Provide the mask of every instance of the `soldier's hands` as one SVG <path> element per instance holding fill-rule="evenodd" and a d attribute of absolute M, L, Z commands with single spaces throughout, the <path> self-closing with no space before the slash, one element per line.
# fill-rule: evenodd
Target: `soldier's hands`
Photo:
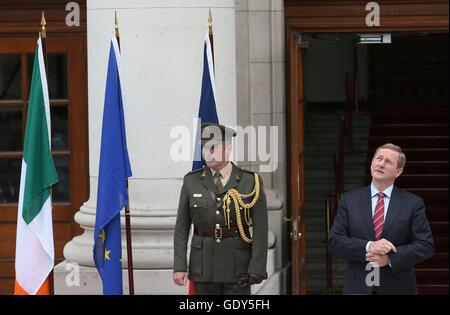
<path fill-rule="evenodd" d="M 255 274 L 249 273 L 251 274 L 246 274 L 242 276 L 239 280 L 239 287 L 241 287 L 242 288 L 250 285 L 257 284 L 261 283 L 263 280 L 267 279 L 267 274 L 263 276 L 256 274 Z"/>
<path fill-rule="evenodd" d="M 242 288 L 247 287 L 249 284 L 249 274 L 244 274 L 239 280 L 239 287 Z"/>
<path fill-rule="evenodd" d="M 378 241 L 374 241 L 370 244 L 369 251 L 371 253 L 379 255 L 385 255 L 389 253 L 391 251 L 396 252 L 396 248 L 392 243 L 387 240 L 383 238 Z"/>
<path fill-rule="evenodd" d="M 173 275 L 173 279 L 175 284 L 182 286 L 185 286 L 187 282 L 187 272 L 174 272 Z"/>

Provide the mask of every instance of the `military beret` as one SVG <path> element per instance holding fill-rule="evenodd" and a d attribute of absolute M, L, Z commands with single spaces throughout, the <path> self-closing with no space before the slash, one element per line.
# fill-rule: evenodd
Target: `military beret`
<path fill-rule="evenodd" d="M 224 142 L 231 143 L 231 138 L 236 136 L 236 131 L 229 127 L 220 124 L 205 122 L 201 124 L 201 144 L 212 144 L 210 145 L 221 143 L 226 143 Z"/>

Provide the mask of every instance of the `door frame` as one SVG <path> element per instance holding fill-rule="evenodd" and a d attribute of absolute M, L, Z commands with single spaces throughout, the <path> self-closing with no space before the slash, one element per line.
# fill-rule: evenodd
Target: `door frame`
<path fill-rule="evenodd" d="M 304 115 L 303 90 L 303 80 L 301 52 L 296 39 L 299 34 L 306 33 L 345 33 L 414 32 L 449 32 L 448 0 L 412 0 L 408 1 L 394 0 L 385 3 L 379 0 L 380 8 L 380 27 L 368 27 L 365 23 L 365 17 L 369 12 L 364 8 L 369 1 L 351 0 L 335 1 L 323 0 L 307 1 L 285 0 L 285 19 L 286 87 L 287 113 L 286 120 L 288 128 L 287 141 L 288 154 L 287 159 L 287 193 L 289 214 L 290 232 L 294 230 L 293 220 L 300 214 L 300 221 L 297 227 L 301 234 L 299 241 L 290 240 L 292 269 L 291 276 L 291 294 L 306 294 L 306 272 L 305 268 L 306 248 L 306 232 L 303 212 L 304 206 L 304 160 L 304 130 L 303 119 Z"/>
<path fill-rule="evenodd" d="M 287 136 L 287 153 L 288 161 L 287 165 L 288 181 L 288 201 L 289 217 L 287 221 L 290 223 L 291 266 L 291 294 L 306 294 L 306 271 L 305 267 L 306 239 L 304 213 L 304 125 L 303 72 L 303 66 L 301 50 L 299 43 L 298 33 L 294 31 L 286 32 L 286 41 L 289 53 L 289 67 L 287 70 L 287 75 L 289 79 L 287 86 L 288 90 L 287 123 L 287 129 L 289 132 Z"/>

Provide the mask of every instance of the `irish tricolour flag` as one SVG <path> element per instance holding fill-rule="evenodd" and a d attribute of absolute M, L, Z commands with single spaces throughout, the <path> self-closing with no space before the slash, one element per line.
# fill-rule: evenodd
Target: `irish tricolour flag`
<path fill-rule="evenodd" d="M 18 207 L 15 268 L 16 272 L 15 294 L 49 294 L 49 284 L 48 277 L 54 266 L 54 249 L 52 219 L 51 188 L 58 180 L 54 162 L 51 154 L 50 125 L 50 110 L 45 65 L 41 39 L 39 38 L 36 46 L 30 93 L 24 144 Z"/>

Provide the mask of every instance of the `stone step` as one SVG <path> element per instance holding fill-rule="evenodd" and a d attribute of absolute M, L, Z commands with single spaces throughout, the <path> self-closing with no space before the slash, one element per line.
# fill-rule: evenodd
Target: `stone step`
<path fill-rule="evenodd" d="M 315 222 L 314 225 L 311 226 L 306 230 L 308 234 L 308 238 L 309 236 L 310 238 L 309 233 L 318 232 L 316 233 L 322 232 L 325 230 L 326 224 L 324 223 L 322 224 Z M 313 224 L 311 221 L 311 220 L 306 219 L 307 224 Z M 325 238 L 325 234 L 323 237 L 323 241 Z M 321 239 L 322 241 L 322 238 Z"/>
<path fill-rule="evenodd" d="M 357 159 L 357 158 L 344 157 L 344 170 L 348 170 L 357 169 L 362 171 L 366 171 L 367 166 L 367 162 L 362 161 L 362 158 Z"/>
<path fill-rule="evenodd" d="M 322 182 L 317 182 L 320 180 L 316 180 L 316 182 L 305 182 L 305 194 L 307 193 L 311 193 L 313 194 L 317 192 L 325 193 L 325 195 L 324 196 L 333 192 L 334 190 L 334 181 L 330 181 L 330 180 Z M 327 199 L 323 199 L 324 202 Z"/>
<path fill-rule="evenodd" d="M 318 224 L 320 225 L 325 224 L 325 209 L 318 208 L 316 209 L 305 209 L 310 211 L 309 212 L 307 211 L 305 216 L 305 220 L 308 220 L 308 224 Z"/>
<path fill-rule="evenodd" d="M 366 167 L 364 166 L 358 166 L 352 167 L 348 166 L 350 167 L 344 168 L 344 180 L 348 179 L 349 178 L 364 178 L 364 177 L 366 173 Z"/>
<path fill-rule="evenodd" d="M 326 276 L 324 273 L 323 275 L 318 273 L 309 273 L 307 274 L 307 278 L 315 281 L 326 281 Z M 341 275 L 333 271 L 333 283 L 335 279 L 339 282 L 342 278 L 343 280 L 343 272 L 342 275 Z M 308 286 L 309 288 L 309 284 L 308 282 Z M 308 272 L 308 268 L 307 271 Z"/>
<path fill-rule="evenodd" d="M 332 168 L 328 169 L 316 169 L 318 168 L 311 169 L 305 168 L 304 176 L 306 181 L 308 178 L 313 179 L 319 178 L 320 179 L 329 177 L 334 175 L 334 172 Z"/>
<path fill-rule="evenodd" d="M 305 208 L 306 212 L 305 217 L 306 220 L 310 220 L 308 222 L 316 224 L 325 224 L 325 209 L 323 208 Z"/>
<path fill-rule="evenodd" d="M 309 143 L 305 142 L 305 156 L 304 154 L 305 159 L 307 158 L 326 157 L 332 160 L 337 148 L 337 143 L 328 142 L 329 147 L 324 146 L 324 143 L 319 143 L 315 142 Z"/>
<path fill-rule="evenodd" d="M 334 189 L 334 181 L 327 181 L 329 182 L 325 182 L 307 183 L 305 186 L 305 194 L 313 193 L 318 192 L 331 193 Z"/>
<path fill-rule="evenodd" d="M 344 183 L 345 186 L 362 185 L 364 183 L 363 179 L 354 179 L 352 180 L 346 180 Z"/>
<path fill-rule="evenodd" d="M 326 245 L 325 238 L 325 229 L 321 230 L 323 231 L 314 231 L 308 234 L 308 239 L 310 240 L 310 244 L 312 245 L 321 246 L 322 244 Z"/>
<path fill-rule="evenodd" d="M 321 123 L 313 126 L 306 126 L 305 130 L 305 134 L 309 135 L 317 133 L 334 131 L 336 133 L 334 134 L 339 134 L 339 129 L 338 127 L 334 125 L 330 125 L 326 123 Z M 365 125 L 366 124 L 360 124 L 352 127 L 352 135 L 354 136 L 358 134 L 366 134 L 368 135 L 370 133 L 368 129 L 369 128 L 369 124 Z"/>
<path fill-rule="evenodd" d="M 326 170 L 323 174 L 319 175 L 314 175 L 308 176 L 308 174 L 305 174 L 305 183 L 334 183 L 334 172 L 330 172 L 329 170 Z M 317 169 L 311 170 L 310 168 L 308 171 L 310 173 L 312 172 L 310 171 L 319 173 L 321 171 Z"/>
<path fill-rule="evenodd" d="M 316 224 L 320 226 L 325 225 L 325 219 L 324 210 L 322 209 L 316 209 L 309 211 L 312 213 L 310 214 L 305 215 L 305 219 L 307 223 L 307 229 L 308 229 L 312 228 L 314 224 Z"/>
<path fill-rule="evenodd" d="M 331 187 L 327 191 L 307 190 L 306 189 L 305 195 L 309 195 L 308 196 L 306 200 L 309 201 L 319 201 L 324 202 L 327 200 L 333 199 L 335 197 L 332 195 L 333 189 L 334 191 L 334 186 L 329 186 Z"/>
<path fill-rule="evenodd" d="M 322 200 L 322 202 L 316 201 L 318 202 L 314 202 L 314 206 L 307 206 L 305 203 L 306 216 L 323 217 L 325 216 L 326 210 L 326 200 Z M 333 205 L 332 201 L 330 199 L 330 207 L 334 206 Z M 308 212 L 309 210 L 309 214 Z"/>
<path fill-rule="evenodd" d="M 334 133 L 335 134 L 328 133 L 330 134 L 323 134 L 321 135 L 319 134 L 311 136 L 310 137 L 305 139 L 305 150 L 307 149 L 306 148 L 312 145 L 318 145 L 327 144 L 334 149 L 338 149 L 338 136 Z M 355 135 L 353 138 L 352 143 L 354 148 L 366 147 L 366 144 L 369 138 L 368 136 L 364 135 Z M 352 152 L 347 152 L 350 153 Z"/>
<path fill-rule="evenodd" d="M 308 263 L 307 261 L 308 270 L 309 272 L 313 272 L 319 270 L 326 270 L 327 266 L 326 263 L 326 258 L 323 259 L 310 259 Z M 338 272 L 347 270 L 346 269 L 347 263 L 345 262 L 335 262 L 332 258 L 332 264 L 333 272 Z"/>
<path fill-rule="evenodd" d="M 305 207 L 305 209 L 317 209 L 321 207 L 325 207 L 324 201 L 313 201 L 307 200 L 304 205 Z"/>
<path fill-rule="evenodd" d="M 355 183 L 353 184 L 344 184 L 344 188 L 343 186 L 344 192 L 346 192 L 351 191 L 355 189 L 360 188 L 366 184 L 364 183 Z"/>
<path fill-rule="evenodd" d="M 333 165 L 334 159 L 334 155 L 337 151 L 333 149 L 335 148 L 328 148 L 325 150 L 320 151 L 316 150 L 313 150 L 305 151 L 305 163 L 309 161 L 309 162 L 313 162 L 317 160 L 318 159 L 320 159 L 320 161 L 324 167 L 328 167 L 329 165 Z"/>
<path fill-rule="evenodd" d="M 311 130 L 305 131 L 305 143 L 308 143 L 316 141 L 320 141 L 328 138 L 330 142 L 337 144 L 339 139 L 339 133 L 334 129 L 327 129 L 319 128 L 316 130 Z M 366 132 L 361 130 L 357 130 L 353 132 L 352 137 L 353 142 L 358 141 L 362 141 L 369 138 L 369 134 Z M 345 141 L 349 141 L 346 138 Z"/>
<path fill-rule="evenodd" d="M 319 261 L 325 260 L 326 252 L 326 251 L 325 247 L 317 247 L 309 246 L 311 247 L 307 247 L 307 254 L 308 256 L 307 263 L 318 260 Z"/>

